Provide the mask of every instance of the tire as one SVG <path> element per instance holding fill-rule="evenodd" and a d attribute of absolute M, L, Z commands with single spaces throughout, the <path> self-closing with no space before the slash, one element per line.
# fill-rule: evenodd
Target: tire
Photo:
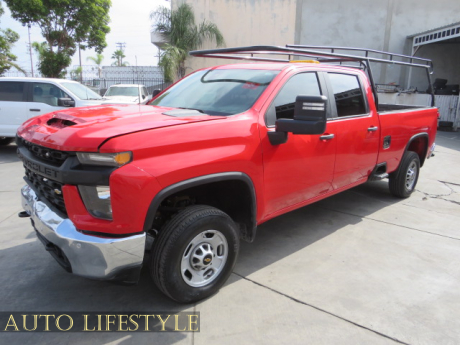
<path fill-rule="evenodd" d="M 188 207 L 177 214 L 163 228 L 154 242 L 151 255 L 150 269 L 152 277 L 157 287 L 166 295 L 177 302 L 190 303 L 204 299 L 216 293 L 229 277 L 236 262 L 239 250 L 239 232 L 237 226 L 227 214 L 213 207 L 196 205 Z"/>
<path fill-rule="evenodd" d="M 401 198 L 408 198 L 412 193 L 415 189 L 419 177 L 420 169 L 420 162 L 418 154 L 412 151 L 407 151 L 404 155 L 399 167 L 397 171 L 391 174 L 389 178 L 389 188 L 391 193 L 395 196 Z"/>
<path fill-rule="evenodd" d="M 6 146 L 13 142 L 14 140 L 14 138 L 6 137 L 0 137 L 0 146 Z"/>

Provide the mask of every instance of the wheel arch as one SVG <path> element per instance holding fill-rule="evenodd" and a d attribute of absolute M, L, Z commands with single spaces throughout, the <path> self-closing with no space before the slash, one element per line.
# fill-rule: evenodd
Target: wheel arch
<path fill-rule="evenodd" d="M 234 221 L 240 225 L 241 238 L 246 241 L 251 242 L 255 239 L 257 225 L 256 218 L 257 211 L 256 196 L 254 185 L 251 179 L 247 174 L 240 172 L 226 172 L 201 176 L 176 183 L 165 188 L 155 195 L 149 206 L 143 229 L 146 232 L 152 229 L 155 217 L 162 203 L 170 197 L 183 194 L 190 192 L 195 193 L 198 191 L 205 193 L 211 189 L 215 195 L 226 191 L 228 197 L 225 198 L 226 202 L 222 202 L 223 197 L 211 198 L 215 201 L 203 203 L 209 206 L 213 206 L 220 209 L 231 217 Z"/>
<path fill-rule="evenodd" d="M 419 133 L 411 137 L 404 151 L 403 156 L 408 151 L 412 151 L 418 154 L 420 161 L 420 167 L 422 167 L 425 161 L 427 155 L 428 149 L 429 137 L 428 133 L 424 132 L 423 133 Z"/>

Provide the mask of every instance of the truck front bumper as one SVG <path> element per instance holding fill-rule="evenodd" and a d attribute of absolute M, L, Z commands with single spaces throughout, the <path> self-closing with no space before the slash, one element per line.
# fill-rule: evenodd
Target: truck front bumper
<path fill-rule="evenodd" d="M 93 279 L 122 281 L 128 283 L 134 283 L 138 281 L 144 257 L 146 240 L 145 233 L 122 238 L 111 238 L 91 236 L 78 231 L 71 220 L 67 218 L 63 218 L 37 197 L 36 193 L 28 184 L 21 189 L 22 197 L 22 206 L 29 215 L 39 238 L 53 257 L 68 271 L 76 275 Z"/>

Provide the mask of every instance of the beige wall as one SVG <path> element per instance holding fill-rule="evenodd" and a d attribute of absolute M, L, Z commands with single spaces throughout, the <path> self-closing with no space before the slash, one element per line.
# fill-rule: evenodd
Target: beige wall
<path fill-rule="evenodd" d="M 198 22 L 204 19 L 210 20 L 217 24 L 224 36 L 227 47 L 268 44 L 272 45 L 299 44 L 349 46 L 382 50 L 397 53 L 411 54 L 411 43 L 407 36 L 459 21 L 460 1 L 456 0 L 388 0 L 207 0 L 172 0 L 173 9 L 183 1 L 192 5 Z M 425 48 L 420 51 L 420 56 L 432 58 L 435 63 L 435 77 L 443 77 L 449 79 L 449 83 L 459 83 L 458 60 L 458 43 L 454 45 Z M 405 69 L 398 66 L 388 66 L 379 64 L 375 70 L 377 82 L 385 83 L 395 82 L 404 86 L 408 79 Z M 237 60 L 222 60 L 203 58 L 191 58 L 188 62 L 189 66 L 188 73 L 198 68 L 228 63 L 237 62 Z M 215 48 L 207 44 L 202 49 Z"/>
<path fill-rule="evenodd" d="M 230 47 L 254 45 L 283 45 L 294 42 L 296 14 L 296 6 L 297 0 L 203 0 L 196 1 L 185 0 L 172 0 L 173 9 L 177 7 L 181 2 L 185 2 L 189 4 L 193 7 L 195 14 L 197 23 L 206 20 L 214 22 L 218 27 L 222 33 L 226 42 L 226 47 Z M 223 64 L 242 62 L 238 60 L 217 59 L 194 57 L 190 57 L 187 62 L 187 74 L 199 68 L 208 67 Z M 201 49 L 214 49 L 215 45 L 207 43 Z"/>

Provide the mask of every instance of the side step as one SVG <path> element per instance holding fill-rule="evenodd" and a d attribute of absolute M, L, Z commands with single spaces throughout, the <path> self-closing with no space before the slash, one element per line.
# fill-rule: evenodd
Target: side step
<path fill-rule="evenodd" d="M 376 181 L 384 179 L 389 177 L 389 174 L 386 172 L 387 166 L 385 161 L 384 163 L 377 164 L 373 171 L 370 175 L 368 179 L 368 181 Z"/>

